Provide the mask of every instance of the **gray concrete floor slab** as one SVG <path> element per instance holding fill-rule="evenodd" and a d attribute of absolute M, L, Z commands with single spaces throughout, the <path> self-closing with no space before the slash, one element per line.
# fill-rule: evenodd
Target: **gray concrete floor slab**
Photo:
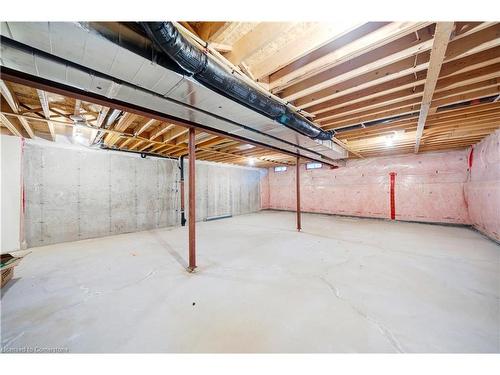
<path fill-rule="evenodd" d="M 294 213 L 265 211 L 218 221 L 198 223 L 198 271 L 192 274 L 186 272 L 187 228 L 168 228 L 53 245 L 37 248 L 17 267 L 14 279 L 2 290 L 1 309 L 2 349 L 26 347 L 65 348 L 74 352 L 500 352 L 500 246 L 469 228 L 303 214 L 303 233 L 295 232 Z"/>

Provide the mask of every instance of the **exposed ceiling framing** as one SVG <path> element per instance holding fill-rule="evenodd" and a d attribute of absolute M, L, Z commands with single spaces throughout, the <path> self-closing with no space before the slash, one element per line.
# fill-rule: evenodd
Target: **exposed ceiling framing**
<path fill-rule="evenodd" d="M 335 131 L 337 140 L 350 150 L 350 158 L 466 148 L 500 127 L 500 24 L 492 22 L 469 22 L 443 23 L 421 22 L 376 22 L 354 25 L 340 25 L 306 22 L 287 23 L 231 22 L 181 22 L 182 26 L 201 39 L 261 86 L 300 109 L 322 128 Z M 101 140 L 109 147 L 176 157 L 187 153 L 187 127 L 116 110 L 89 102 L 77 100 L 15 83 L 0 81 L 2 97 L 2 131 L 29 138 L 37 136 L 52 140 L 58 136 L 71 135 L 73 121 L 71 115 L 81 115 L 92 127 L 92 139 Z M 294 164 L 293 156 L 200 131 L 197 135 L 197 154 L 200 159 L 248 165 L 249 160 L 262 167 L 280 164 Z"/>
<path fill-rule="evenodd" d="M 240 67 L 245 74 L 291 104 L 313 116 L 313 120 L 323 128 L 336 131 L 336 137 L 349 147 L 351 157 L 369 156 L 462 148 L 473 144 L 499 127 L 500 109 L 497 104 L 490 104 L 500 93 L 500 24 L 493 22 L 447 22 L 443 23 L 421 22 L 373 22 L 357 25 L 340 25 L 300 22 L 293 23 L 189 22 L 190 30 L 209 43 L 215 42 L 226 46 L 227 52 L 221 52 L 230 62 Z M 200 30 L 217 30 L 212 33 L 204 33 Z"/>
<path fill-rule="evenodd" d="M 162 156 L 178 157 L 187 154 L 188 146 L 188 127 L 168 123 L 122 111 L 118 118 L 112 119 L 112 110 L 93 103 L 77 100 L 20 84 L 0 80 L 2 87 L 9 91 L 2 91 L 0 119 L 5 133 L 29 138 L 38 137 L 53 141 L 58 137 L 66 137 L 68 141 L 73 142 L 73 129 L 77 128 L 97 132 L 98 127 L 104 135 L 103 142 L 106 147 L 124 150 L 140 152 Z M 289 155 L 200 131 L 197 134 L 196 143 L 197 159 L 261 167 L 294 163 L 295 158 Z M 77 113 L 84 121 L 77 125 L 71 117 Z M 23 111 L 13 110 L 10 103 L 21 103 L 14 108 L 23 107 Z M 25 131 L 21 123 L 25 123 L 31 129 L 32 135 Z M 95 134 L 91 133 L 88 141 L 91 142 Z M 111 123 L 107 128 L 101 127 L 105 123 Z"/>

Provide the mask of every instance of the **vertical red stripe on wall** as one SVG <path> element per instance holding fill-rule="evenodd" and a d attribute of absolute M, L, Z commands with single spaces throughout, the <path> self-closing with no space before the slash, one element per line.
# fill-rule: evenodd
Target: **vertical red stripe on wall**
<path fill-rule="evenodd" d="M 391 219 L 394 220 L 395 218 L 395 179 L 396 173 L 394 172 L 390 172 L 390 211 Z"/>
<path fill-rule="evenodd" d="M 474 149 L 472 146 L 469 154 L 468 163 L 469 170 L 471 170 L 473 162 L 473 157 Z"/>

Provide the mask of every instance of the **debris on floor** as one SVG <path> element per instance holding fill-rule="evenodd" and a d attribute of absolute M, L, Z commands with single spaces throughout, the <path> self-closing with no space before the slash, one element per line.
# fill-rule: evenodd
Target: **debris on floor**
<path fill-rule="evenodd" d="M 1 285 L 2 289 L 12 278 L 14 273 L 14 268 L 20 263 L 23 258 L 32 251 L 17 251 L 12 253 L 1 254 L 0 259 L 1 281 Z"/>

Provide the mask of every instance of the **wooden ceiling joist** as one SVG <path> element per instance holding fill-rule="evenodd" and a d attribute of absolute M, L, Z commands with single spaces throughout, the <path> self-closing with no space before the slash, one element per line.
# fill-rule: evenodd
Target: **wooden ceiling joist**
<path fill-rule="evenodd" d="M 20 113 L 20 110 L 17 98 L 16 97 L 7 84 L 7 83 L 0 79 L 0 91 L 2 95 L 5 99 L 10 107 L 13 113 Z M 29 138 L 34 138 L 35 136 L 34 132 L 30 124 L 24 118 L 20 118 L 19 121 L 26 132 Z M 14 126 L 16 129 L 18 127 Z"/>
<path fill-rule="evenodd" d="M 353 41 L 350 36 L 346 35 L 344 44 L 339 46 L 330 53 L 303 66 L 292 68 L 295 63 L 285 69 L 292 69 L 289 74 L 281 76 L 284 70 L 271 75 L 270 88 L 275 92 L 283 91 L 282 97 L 289 101 L 322 88 L 321 82 L 346 72 L 377 61 L 384 57 L 388 60 L 387 55 L 391 55 L 394 62 L 405 54 L 409 55 L 412 51 L 425 50 L 427 41 L 431 39 L 430 31 L 425 28 L 429 23 L 396 22 L 385 25 Z M 420 35 L 416 37 L 415 32 L 420 30 Z M 337 66 L 341 68 L 333 69 Z"/>
<path fill-rule="evenodd" d="M 0 114 L 0 118 L 1 122 L 12 134 L 20 137 L 24 137 L 24 135 L 22 131 L 22 127 L 16 124 L 15 124 L 8 118 L 3 114 Z"/>
<path fill-rule="evenodd" d="M 254 28 L 233 44 L 230 52 L 225 55 L 228 60 L 235 65 L 238 65 L 248 57 L 277 37 L 281 33 L 287 32 L 288 29 L 292 27 L 292 24 L 287 22 L 261 22 Z"/>
<path fill-rule="evenodd" d="M 355 25 L 324 24 L 309 22 L 279 23 L 251 22 L 183 22 L 183 33 L 192 37 L 213 56 L 244 75 L 242 79 L 250 84 L 259 85 L 271 95 L 276 94 L 281 102 L 292 101 L 292 105 L 307 112 L 316 124 L 327 130 L 337 129 L 336 137 L 333 141 L 349 151 L 349 157 L 363 157 L 403 153 L 463 148 L 473 144 L 499 127 L 500 103 L 491 101 L 499 97 L 500 61 L 500 25 L 496 22 L 455 22 L 455 29 L 443 31 L 446 23 L 420 22 L 372 22 Z M 71 115 L 80 114 L 109 147 L 174 157 L 187 154 L 187 128 L 180 122 L 165 122 L 127 113 L 116 119 L 116 111 L 69 98 L 51 96 L 49 115 L 35 89 L 8 82 L 11 94 L 2 88 L 2 113 L 10 124 L 1 123 L 25 136 L 34 136 L 38 131 L 46 137 L 48 124 L 52 122 L 61 130 L 63 124 L 73 125 Z M 268 166 L 295 162 L 291 156 L 212 133 L 198 132 L 196 139 L 197 157 L 206 160 L 247 165 Z M 387 137 L 393 137 L 392 146 L 387 146 Z M 415 148 L 418 136 L 420 145 Z"/>
<path fill-rule="evenodd" d="M 301 58 L 315 51 L 319 55 L 328 53 L 327 51 L 332 49 L 335 40 L 348 33 L 359 28 L 362 25 L 356 25 L 346 29 L 344 25 L 325 23 L 308 23 L 299 25 L 294 24 L 293 28 L 301 28 L 294 38 L 286 40 L 286 43 L 280 43 L 266 58 L 252 64 L 251 65 L 252 72 L 257 79 L 261 79 L 270 75 Z M 362 29 L 357 32 L 368 32 L 375 29 L 378 25 L 369 25 Z M 296 65 L 306 62 L 302 61 Z M 323 47 L 322 51 L 318 50 Z"/>
<path fill-rule="evenodd" d="M 50 115 L 49 101 L 48 96 L 46 92 L 42 90 L 37 90 L 37 92 L 43 112 L 45 119 L 50 120 L 50 119 L 51 113 Z M 55 126 L 54 126 L 53 122 L 47 120 L 47 124 L 52 141 L 56 140 Z"/>

